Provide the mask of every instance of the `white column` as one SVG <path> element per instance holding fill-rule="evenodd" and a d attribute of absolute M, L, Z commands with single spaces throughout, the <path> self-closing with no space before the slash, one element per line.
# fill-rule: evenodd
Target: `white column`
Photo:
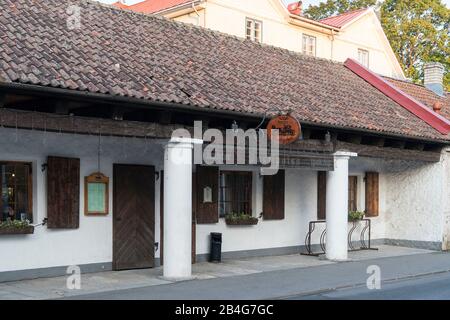
<path fill-rule="evenodd" d="M 340 261 L 347 260 L 348 256 L 347 254 L 348 248 L 347 240 L 348 224 L 348 166 L 349 158 L 358 154 L 346 152 L 338 152 L 334 154 L 334 171 L 329 171 L 327 174 L 326 199 L 326 226 L 327 230 L 326 237 L 326 258 L 330 260 Z"/>
<path fill-rule="evenodd" d="M 194 140 L 186 138 L 172 138 L 165 149 L 164 168 L 164 249 L 164 261 L 163 270 L 164 278 L 175 280 L 182 280 L 191 278 L 192 210 L 192 152 Z"/>

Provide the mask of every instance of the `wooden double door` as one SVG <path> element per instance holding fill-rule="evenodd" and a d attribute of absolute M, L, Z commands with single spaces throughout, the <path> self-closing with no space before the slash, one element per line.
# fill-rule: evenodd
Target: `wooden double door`
<path fill-rule="evenodd" d="M 155 264 L 154 254 L 155 248 L 154 232 L 155 228 L 155 168 L 152 166 L 130 165 L 115 164 L 113 170 L 114 171 L 113 182 L 113 266 L 114 270 L 138 269 L 143 268 L 152 268 Z"/>

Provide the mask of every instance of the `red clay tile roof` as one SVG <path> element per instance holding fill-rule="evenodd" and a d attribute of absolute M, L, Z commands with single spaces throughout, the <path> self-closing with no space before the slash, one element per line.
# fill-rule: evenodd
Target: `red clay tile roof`
<path fill-rule="evenodd" d="M 358 62 L 350 58 L 345 61 L 344 66 L 351 70 L 356 74 L 403 107 L 411 112 L 440 132 L 445 135 L 450 134 L 450 121 L 441 115 L 432 110 L 423 104 L 422 102 L 411 97 L 383 78 L 365 67 Z"/>
<path fill-rule="evenodd" d="M 122 9 L 126 9 L 130 7 L 130 6 L 127 5 L 122 3 L 122 2 L 119 1 L 112 4 L 112 5 L 118 8 Z"/>
<path fill-rule="evenodd" d="M 349 22 L 355 19 L 363 14 L 369 9 L 365 8 L 362 8 L 364 9 L 360 9 L 347 12 L 337 15 L 329 17 L 320 20 L 318 21 L 322 23 L 333 27 L 340 28 L 342 27 Z"/>
<path fill-rule="evenodd" d="M 119 2 L 114 3 L 113 5 L 119 8 L 133 10 L 131 11 L 142 13 L 153 13 L 158 12 L 162 10 L 168 9 L 185 3 L 194 2 L 191 0 L 145 0 L 145 1 L 132 5 L 128 6 L 123 4 Z"/>
<path fill-rule="evenodd" d="M 422 85 L 417 84 L 407 81 L 394 79 L 387 77 L 383 77 L 388 81 L 394 85 L 408 95 L 420 101 L 432 110 L 435 102 L 439 102 L 443 104 L 442 105 L 441 114 L 448 119 L 450 119 L 450 94 L 448 91 L 443 98 L 436 94 Z"/>
<path fill-rule="evenodd" d="M 84 0 L 68 0 L 63 2 L 58 0 L 2 0 L 0 4 L 0 83 L 18 83 L 52 87 L 96 93 L 188 105 L 193 107 L 235 111 L 262 116 L 266 111 L 278 108 L 291 112 L 300 122 L 380 133 L 391 136 L 401 136 L 431 140 L 444 140 L 448 138 L 377 90 L 340 63 L 309 57 L 283 49 L 256 43 L 191 25 L 176 22 L 150 15 L 142 15 Z M 67 25 L 68 5 L 77 5 L 82 9 L 81 29 L 70 30 Z"/>

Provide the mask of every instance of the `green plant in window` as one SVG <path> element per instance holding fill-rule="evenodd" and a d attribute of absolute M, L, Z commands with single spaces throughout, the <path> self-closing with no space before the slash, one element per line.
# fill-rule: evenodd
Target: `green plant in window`
<path fill-rule="evenodd" d="M 230 213 L 225 216 L 225 219 L 228 224 L 255 224 L 259 221 L 258 220 L 257 218 L 245 213 Z"/>
<path fill-rule="evenodd" d="M 356 211 L 350 211 L 348 214 L 348 220 L 351 221 L 357 221 L 363 219 L 365 214 L 364 212 Z"/>
<path fill-rule="evenodd" d="M 1 222 L 0 223 L 0 229 L 22 229 L 26 228 L 30 225 L 30 221 L 28 220 L 12 220 L 8 219 L 8 220 Z"/>

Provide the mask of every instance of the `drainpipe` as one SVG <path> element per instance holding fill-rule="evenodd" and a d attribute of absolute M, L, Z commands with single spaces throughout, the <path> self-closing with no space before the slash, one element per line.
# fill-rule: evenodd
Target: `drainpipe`
<path fill-rule="evenodd" d="M 197 16 L 197 26 L 200 26 L 200 15 L 195 7 L 195 2 L 193 2 L 192 5 L 192 9 L 193 9 Z"/>
<path fill-rule="evenodd" d="M 195 6 L 196 6 L 196 4 L 194 1 L 192 4 L 192 8 L 196 14 L 197 16 L 197 26 L 200 26 L 200 15 L 198 11 Z M 207 28 L 206 27 L 206 12 L 204 12 L 203 27 Z M 202 0 L 199 4 L 203 2 Z"/>
<path fill-rule="evenodd" d="M 334 41 L 335 39 L 334 30 L 331 30 L 331 53 L 330 60 L 333 60 L 334 52 Z"/>

